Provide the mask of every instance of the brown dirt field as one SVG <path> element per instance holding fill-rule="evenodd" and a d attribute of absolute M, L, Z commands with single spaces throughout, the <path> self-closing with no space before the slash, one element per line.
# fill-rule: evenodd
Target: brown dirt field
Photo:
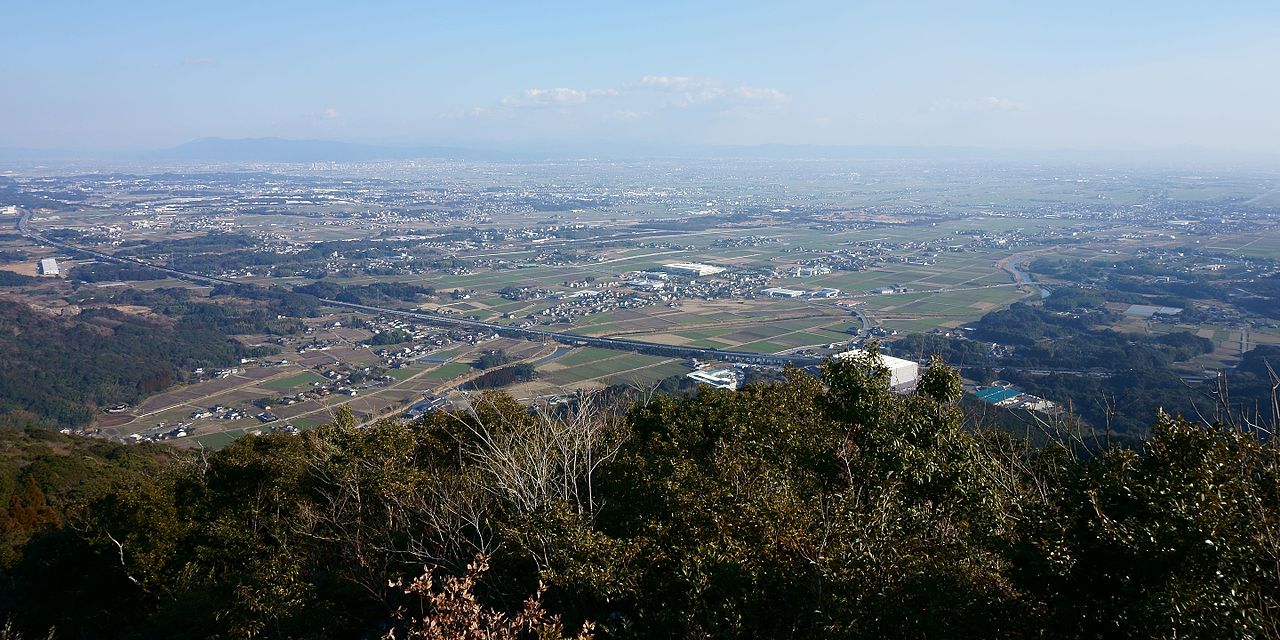
<path fill-rule="evenodd" d="M 135 418 L 129 414 L 105 414 L 96 422 L 96 426 L 104 429 L 118 427 L 129 422 Z"/>
<path fill-rule="evenodd" d="M 692 341 L 691 339 L 670 334 L 646 334 L 644 338 L 647 342 L 651 342 L 656 344 L 677 345 L 685 345 Z"/>
<path fill-rule="evenodd" d="M 34 259 L 24 262 L 11 263 L 0 265 L 0 270 L 10 271 L 11 272 L 29 276 L 37 276 L 36 260 Z"/>

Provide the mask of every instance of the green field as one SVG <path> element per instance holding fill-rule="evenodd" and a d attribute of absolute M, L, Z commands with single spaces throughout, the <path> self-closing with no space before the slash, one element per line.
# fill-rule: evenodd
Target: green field
<path fill-rule="evenodd" d="M 453 362 L 447 363 L 421 376 L 418 380 L 424 380 L 441 382 L 453 379 L 475 369 L 470 364 L 464 363 Z"/>
<path fill-rule="evenodd" d="M 322 382 L 326 379 L 314 372 L 310 371 L 306 371 L 284 378 L 272 380 L 259 386 L 276 391 L 283 392 L 298 389 L 308 389 L 312 387 L 312 382 Z"/>

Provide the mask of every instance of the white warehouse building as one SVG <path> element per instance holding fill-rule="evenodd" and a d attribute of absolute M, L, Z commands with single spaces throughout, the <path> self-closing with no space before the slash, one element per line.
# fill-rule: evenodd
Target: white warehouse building
<path fill-rule="evenodd" d="M 47 276 L 55 276 L 60 274 L 59 266 L 54 258 L 45 258 L 40 260 L 38 267 L 39 274 Z"/>
<path fill-rule="evenodd" d="M 906 390 L 914 388 L 919 376 L 919 365 L 915 362 L 878 353 L 879 362 L 890 371 L 890 388 L 894 390 Z M 867 352 L 857 349 L 836 354 L 835 358 L 849 359 Z"/>
<path fill-rule="evenodd" d="M 671 263 L 663 265 L 662 270 L 679 275 L 694 277 L 698 277 L 714 275 L 723 272 L 723 268 L 707 264 L 690 262 L 688 263 Z"/>

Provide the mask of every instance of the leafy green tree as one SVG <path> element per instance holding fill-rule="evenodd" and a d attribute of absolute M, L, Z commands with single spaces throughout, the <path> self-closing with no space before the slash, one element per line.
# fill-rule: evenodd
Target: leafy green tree
<path fill-rule="evenodd" d="M 1221 427 L 1197 425 L 1161 414 L 1142 451 L 1114 449 L 1086 461 L 1061 460 L 1044 466 L 1042 500 L 1021 520 L 1012 556 L 1015 580 L 1040 615 L 1044 630 L 1051 636 L 1176 637 L 1223 638 L 1274 637 L 1280 629 L 1280 471 L 1275 444 L 1259 442 L 1253 435 Z"/>

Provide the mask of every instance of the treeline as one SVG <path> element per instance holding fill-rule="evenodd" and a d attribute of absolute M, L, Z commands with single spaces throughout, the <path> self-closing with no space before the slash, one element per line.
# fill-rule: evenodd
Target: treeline
<path fill-rule="evenodd" d="M 508 385 L 531 380 L 536 376 L 535 367 L 529 363 L 520 363 L 513 366 L 490 370 L 463 384 L 460 388 L 464 390 L 474 390 L 497 389 Z"/>
<path fill-rule="evenodd" d="M 1144 259 L 1113 261 L 1039 258 L 1029 265 L 1029 270 L 1071 282 L 1090 283 L 1109 301 L 1188 308 L 1193 300 L 1214 300 L 1238 306 L 1247 311 L 1271 318 L 1280 318 L 1280 272 L 1259 277 L 1240 267 L 1214 272 L 1190 272 L 1184 269 L 1175 269 Z"/>
<path fill-rule="evenodd" d="M 311 284 L 293 287 L 294 292 L 343 302 L 373 306 L 395 301 L 412 302 L 423 296 L 435 295 L 435 288 L 399 282 L 381 282 L 362 285 L 344 285 L 322 280 Z"/>
<path fill-rule="evenodd" d="M 24 286 L 38 281 L 38 278 L 5 270 L 0 270 L 0 286 Z"/>
<path fill-rule="evenodd" d="M 968 367 L 988 366 L 1035 367 L 1069 370 L 1165 369 L 1213 350 L 1212 341 L 1184 331 L 1152 336 L 1123 333 L 1094 326 L 1107 318 L 1101 313 L 1061 313 L 1022 303 L 1015 303 L 1008 308 L 988 313 L 978 320 L 963 337 L 949 338 L 933 334 L 912 334 L 887 346 L 895 354 L 917 358 L 936 354 L 953 363 Z M 1012 347 L 1012 352 L 996 360 L 988 343 Z"/>
<path fill-rule="evenodd" d="M 108 262 L 97 262 L 77 265 L 68 272 L 68 278 L 88 282 L 135 281 L 156 280 L 168 278 L 167 274 L 150 268 L 137 265 Z"/>
<path fill-rule="evenodd" d="M 238 361 L 244 348 L 224 333 L 197 318 L 183 317 L 167 323 L 106 308 L 90 308 L 69 319 L 46 316 L 18 302 L 0 300 L 0 360 L 6 364 L 0 368 L 0 424 L 39 424 L 49 426 L 75 426 L 87 424 L 94 416 L 94 408 L 133 402 L 183 379 L 192 368 L 224 366 Z"/>
<path fill-rule="evenodd" d="M 972 337 L 979 340 L 1017 346 L 1015 356 L 1009 359 L 1009 365 L 1027 367 L 1042 366 L 1063 369 L 1114 368 L 1165 369 L 1175 363 L 1185 361 L 1213 350 L 1212 341 L 1187 332 L 1175 332 L 1153 337 L 1092 328 L 1094 321 L 1087 315 L 1060 314 L 1021 303 L 1015 303 L 1007 309 L 991 312 L 972 325 Z"/>
<path fill-rule="evenodd" d="M 380 331 L 369 338 L 362 341 L 365 344 L 373 346 L 384 346 L 404 343 L 412 340 L 412 335 L 407 331 L 400 329 L 392 329 L 384 331 Z"/>
<path fill-rule="evenodd" d="M 224 288 L 215 287 L 212 292 L 224 299 L 216 303 L 194 298 L 190 289 L 183 287 L 162 287 L 150 290 L 124 288 L 112 293 L 106 302 L 147 307 L 159 314 L 173 318 L 182 318 L 210 326 L 220 332 L 232 335 L 262 334 L 275 335 L 294 335 L 303 331 L 306 325 L 296 317 L 283 312 L 292 310 L 318 314 L 319 301 L 303 300 L 300 304 L 283 301 L 269 290 L 264 293 L 255 293 L 252 289 Z M 266 304 L 258 306 L 243 302 L 230 303 L 224 298 L 246 294 L 253 300 L 265 300 Z M 96 291 L 74 298 L 83 304 L 95 301 L 100 292 Z M 275 294 L 284 293 L 291 297 L 297 294 L 277 289 Z"/>
<path fill-rule="evenodd" d="M 1109 319 L 1105 312 L 1091 308 L 1097 300 L 1093 293 L 1058 289 L 1042 308 L 1016 303 L 1007 309 L 986 314 L 963 337 L 916 333 L 885 346 L 894 355 L 919 360 L 935 354 L 956 365 L 970 378 L 984 384 L 1000 379 L 1013 383 L 1029 393 L 1056 401 L 1096 429 L 1138 435 L 1147 431 L 1151 407 L 1164 407 L 1172 413 L 1190 416 L 1215 414 L 1218 402 L 1213 385 L 1186 382 L 1170 368 L 1213 350 L 1212 341 L 1184 331 L 1155 336 L 1136 335 L 1094 328 L 1095 324 Z M 1268 402 L 1261 385 L 1251 382 L 1231 394 L 1233 412 Z M 1070 313 L 1052 311 L 1049 302 L 1056 302 L 1055 307 L 1075 309 Z M 994 354 L 990 343 L 1012 348 Z"/>
<path fill-rule="evenodd" d="M 487 350 L 478 357 L 474 364 L 476 368 L 483 370 L 507 364 L 511 361 L 511 357 L 503 350 L 500 349 L 496 350 Z"/>
<path fill-rule="evenodd" d="M 324 303 L 315 296 L 275 286 L 265 287 L 246 284 L 231 285 L 217 284 L 209 292 L 210 298 L 233 297 L 265 303 L 265 308 L 275 314 L 297 318 L 318 316 Z"/>
<path fill-rule="evenodd" d="M 441 625 L 459 611 L 517 613 L 540 582 L 548 586 L 540 603 L 572 629 L 590 619 L 600 638 L 1040 638 L 1127 637 L 1262 638 L 1280 634 L 1280 460 L 1276 445 L 1235 429 L 1157 417 L 1149 440 L 1138 449 L 1083 449 L 1069 437 L 1036 448 L 1000 432 L 964 429 L 957 376 L 940 366 L 927 369 L 915 396 L 889 393 L 887 373 L 864 361 L 830 363 L 823 381 L 792 370 L 783 382 L 731 391 L 704 389 L 689 397 L 653 396 L 614 411 L 583 395 L 567 409 L 532 410 L 497 392 L 476 395 L 469 411 L 429 414 L 411 425 L 383 422 L 364 429 L 344 410 L 334 423 L 297 436 L 249 436 L 210 456 L 145 456 L 151 450 L 33 440 L 28 435 L 0 450 L 23 462 L 1 466 L 13 477 L 0 483 L 24 524 L 6 535 L 0 607 L 28 637 L 126 638 L 163 637 L 294 638 L 407 637 L 408 616 Z M 437 576 L 459 576 L 482 553 L 490 571 L 471 571 L 462 609 L 447 607 L 459 593 L 421 584 L 409 595 L 401 581 L 432 567 Z M 481 618 L 471 632 L 482 637 L 494 618 Z"/>

